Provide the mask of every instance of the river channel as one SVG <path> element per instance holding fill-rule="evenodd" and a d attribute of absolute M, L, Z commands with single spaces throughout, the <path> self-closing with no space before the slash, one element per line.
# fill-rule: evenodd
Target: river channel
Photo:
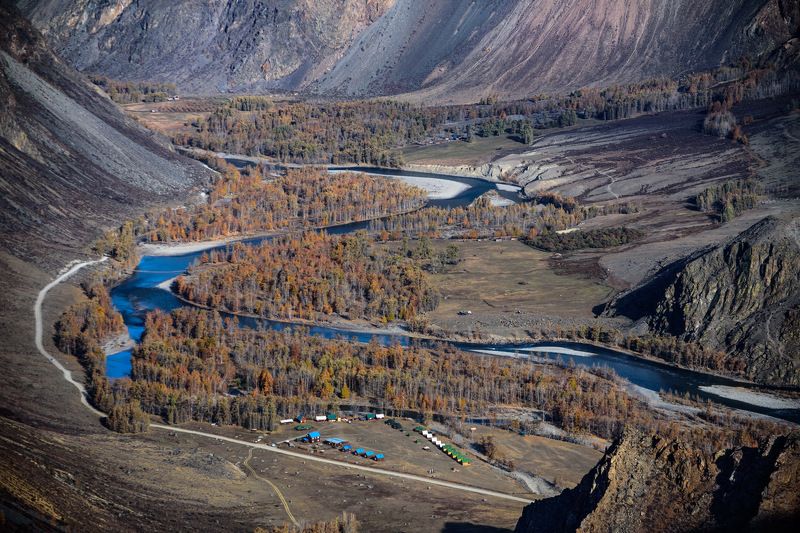
<path fill-rule="evenodd" d="M 800 423 L 800 409 L 778 409 L 723 397 L 703 390 L 709 387 L 746 387 L 742 383 L 722 377 L 677 368 L 657 362 L 640 358 L 618 351 L 582 343 L 564 342 L 543 342 L 530 344 L 498 345 L 452 343 L 458 348 L 487 356 L 529 358 L 534 361 L 546 358 L 586 367 L 603 367 L 612 369 L 620 376 L 635 385 L 651 391 L 672 391 L 679 394 L 689 393 L 730 407 L 772 416 Z M 143 332 L 144 320 L 147 312 L 158 309 L 168 311 L 186 305 L 175 297 L 170 291 L 160 287 L 166 281 L 185 272 L 204 252 L 197 251 L 178 255 L 163 256 L 144 255 L 132 275 L 112 289 L 111 294 L 114 305 L 121 313 L 132 339 L 138 342 Z M 413 342 L 425 342 L 400 333 L 382 333 L 357 331 L 325 326 L 300 326 L 287 322 L 239 317 L 239 323 L 244 326 L 279 330 L 303 327 L 312 335 L 328 338 L 343 338 L 358 342 L 369 342 L 373 340 L 385 345 L 399 343 L 406 346 Z M 454 180 L 470 186 L 454 197 L 430 200 L 428 204 L 449 207 L 469 204 L 482 194 L 495 187 L 490 181 L 434 174 L 412 173 L 392 170 L 347 168 L 382 175 L 413 175 L 442 180 Z M 131 375 L 131 350 L 124 350 L 107 356 L 107 375 L 113 379 Z M 367 228 L 370 222 L 357 222 L 327 229 L 331 234 L 343 234 Z M 247 243 L 256 244 L 271 237 L 256 237 L 241 240 Z M 225 248 L 229 244 L 220 244 L 214 248 Z M 506 196 L 510 191 L 497 191 Z"/>

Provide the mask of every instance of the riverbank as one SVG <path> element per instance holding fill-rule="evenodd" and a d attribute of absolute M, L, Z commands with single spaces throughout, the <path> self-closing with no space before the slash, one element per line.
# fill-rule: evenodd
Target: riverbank
<path fill-rule="evenodd" d="M 234 236 L 204 241 L 192 242 L 168 243 L 142 243 L 137 246 L 137 251 L 141 257 L 148 256 L 163 257 L 184 255 L 204 251 L 226 244 L 241 241 L 251 238 L 266 237 L 278 234 L 276 233 L 266 233 L 243 236 Z"/>
<path fill-rule="evenodd" d="M 437 200 L 451 199 L 455 198 L 470 188 L 468 184 L 452 180 L 418 176 L 413 176 L 385 173 L 387 174 L 380 174 L 381 177 L 400 180 L 409 185 L 416 187 L 425 191 L 428 199 Z M 329 169 L 328 173 L 335 173 L 354 172 L 349 170 L 333 169 Z M 363 173 L 369 174 L 367 171 Z"/>
<path fill-rule="evenodd" d="M 255 320 L 261 320 L 291 326 L 334 329 L 345 335 L 349 333 L 391 336 L 401 336 L 420 341 L 453 343 L 467 351 L 489 355 L 519 357 L 538 354 L 555 354 L 586 359 L 602 355 L 597 353 L 556 345 L 561 342 L 583 347 L 593 347 L 613 353 L 630 357 L 668 370 L 673 369 L 720 379 L 746 387 L 770 387 L 743 378 L 706 370 L 686 367 L 644 354 L 631 351 L 619 346 L 600 343 L 585 339 L 574 339 L 563 337 L 530 337 L 523 339 L 516 337 L 500 337 L 493 335 L 490 339 L 469 337 L 456 334 L 444 334 L 439 336 L 410 331 L 401 324 L 396 324 L 390 327 L 380 327 L 363 320 L 354 321 L 342 318 L 334 318 L 330 320 L 319 320 L 271 318 L 245 312 L 234 312 L 222 309 L 218 309 L 191 301 L 175 293 L 170 288 L 173 278 L 162 283 L 159 287 L 169 291 L 179 301 L 190 306 L 209 311 L 218 311 L 231 316 Z M 772 397 L 772 395 L 763 392 L 757 394 Z M 735 397 L 728 398 L 750 403 Z M 735 388 L 728 386 L 719 386 L 725 388 Z M 756 403 L 752 405 L 766 406 Z"/>
<path fill-rule="evenodd" d="M 365 219 L 324 226 L 317 226 L 290 228 L 278 231 L 259 232 L 250 234 L 229 236 L 195 242 L 149 243 L 139 243 L 136 249 L 140 259 L 146 256 L 157 257 L 165 257 L 186 255 L 201 252 L 227 244 L 245 241 L 272 238 L 290 234 L 294 232 L 311 231 L 324 231 L 333 230 L 355 224 L 362 224 L 381 219 L 409 214 L 424 208 L 426 203 L 418 207 L 404 211 Z"/>
<path fill-rule="evenodd" d="M 767 408 L 774 409 L 800 409 L 800 399 L 788 398 L 748 389 L 741 387 L 734 387 L 718 385 L 712 386 L 701 386 L 700 389 L 710 394 L 717 396 Z"/>

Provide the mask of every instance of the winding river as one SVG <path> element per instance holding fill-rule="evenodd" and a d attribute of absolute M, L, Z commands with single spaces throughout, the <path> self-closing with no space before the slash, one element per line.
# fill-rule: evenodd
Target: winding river
<path fill-rule="evenodd" d="M 637 387 L 656 392 L 669 390 L 679 394 L 689 393 L 734 408 L 772 416 L 800 423 L 800 409 L 790 409 L 744 402 L 734 397 L 724 397 L 709 391 L 720 388 L 746 386 L 734 380 L 677 368 L 664 364 L 635 357 L 625 353 L 582 343 L 562 342 L 542 342 L 502 346 L 465 343 L 452 343 L 459 348 L 486 355 L 536 359 L 546 358 L 586 367 L 603 367 L 611 369 Z M 159 309 L 167 311 L 186 305 L 159 285 L 184 272 L 204 251 L 196 251 L 181 255 L 163 256 L 144 256 L 131 276 L 112 289 L 111 294 L 115 306 L 121 313 L 132 339 L 138 342 L 143 332 L 144 318 L 148 311 Z M 468 204 L 485 192 L 496 187 L 492 182 L 479 179 L 381 169 L 348 167 L 347 170 L 361 170 L 378 175 L 401 176 L 414 176 L 459 182 L 469 186 L 453 198 L 431 200 L 429 204 L 449 207 Z M 400 333 L 383 333 L 356 331 L 326 326 L 303 326 L 312 334 L 326 338 L 342 338 L 360 342 L 376 340 L 382 344 L 399 343 L 407 346 L 413 338 Z M 131 368 L 131 350 L 124 350 L 107 356 L 107 375 L 112 378 L 129 376 Z M 281 330 L 298 327 L 288 322 L 239 317 L 240 325 Z M 358 222 L 327 229 L 329 233 L 342 234 L 366 228 L 370 222 Z M 256 244 L 271 237 L 253 237 L 241 241 Z M 497 191 L 508 198 L 509 191 Z M 228 244 L 220 244 L 214 248 L 224 248 Z"/>

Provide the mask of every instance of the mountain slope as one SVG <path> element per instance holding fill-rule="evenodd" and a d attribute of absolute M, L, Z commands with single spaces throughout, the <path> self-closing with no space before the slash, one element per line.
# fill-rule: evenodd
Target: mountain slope
<path fill-rule="evenodd" d="M 5 247 L 20 257 L 48 255 L 44 251 L 86 242 L 103 227 L 116 225 L 138 207 L 175 200 L 175 193 L 185 192 L 208 177 L 208 171 L 200 165 L 174 153 L 153 134 L 122 114 L 108 98 L 50 53 L 38 32 L 23 19 L 4 7 L 0 7 L 0 101 L 4 102 L 0 120 L 0 229 Z"/>
<path fill-rule="evenodd" d="M 66 58 L 79 70 L 127 80 L 159 80 L 177 83 L 182 90 L 195 93 L 298 88 L 315 79 L 334 63 L 361 30 L 383 13 L 393 0 L 285 0 L 221 2 L 210 0 L 171 2 L 116 0 L 56 0 L 34 1 L 22 0 L 17 4 L 45 34 L 57 53 Z"/>
<path fill-rule="evenodd" d="M 768 216 L 728 242 L 696 254 L 667 267 L 653 279 L 617 299 L 613 306 L 615 313 L 644 320 L 653 332 L 675 336 L 729 352 L 746 362 L 748 378 L 771 383 L 800 384 L 800 290 L 800 219 L 782 219 Z"/>
<path fill-rule="evenodd" d="M 534 2 L 427 2 L 422 9 L 415 0 L 399 0 L 393 9 L 361 36 L 330 74 L 321 80 L 317 90 L 355 95 L 422 89 L 413 97 L 420 100 L 463 101 L 492 93 L 506 99 L 550 91 L 562 92 L 588 85 L 602 86 L 717 66 L 724 61 L 733 61 L 743 54 L 755 55 L 767 52 L 795 35 L 800 18 L 796 2 L 772 0 L 642 1 L 633 3 L 622 0 L 538 0 Z"/>
<path fill-rule="evenodd" d="M 364 96 L 409 93 L 408 98 L 426 101 L 476 101 L 480 96 L 523 97 L 545 91 L 564 91 L 588 85 L 602 86 L 717 66 L 745 55 L 754 56 L 768 52 L 799 34 L 800 8 L 793 0 L 677 0 L 673 1 L 583 0 L 486 1 L 435 0 L 287 0 L 220 2 L 197 0 L 186 2 L 71 0 L 18 0 L 18 4 L 46 35 L 56 51 L 81 70 L 122 79 L 176 82 L 183 91 L 206 93 L 225 91 L 258 91 L 272 88 L 309 91 L 325 95 Z"/>
<path fill-rule="evenodd" d="M 574 489 L 565 490 L 561 495 L 533 503 L 526 507 L 516 527 L 516 533 L 584 531 L 732 531 L 757 530 L 788 531 L 800 516 L 800 433 L 774 437 L 757 448 L 747 447 L 719 450 L 712 456 L 703 454 L 696 445 L 682 440 L 629 431 L 611 447 L 603 458 Z"/>

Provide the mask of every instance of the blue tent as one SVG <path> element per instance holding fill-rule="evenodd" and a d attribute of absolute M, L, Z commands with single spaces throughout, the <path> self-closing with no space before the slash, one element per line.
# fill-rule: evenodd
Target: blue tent
<path fill-rule="evenodd" d="M 342 451 L 348 451 L 352 450 L 352 446 L 348 444 L 342 447 Z"/>
<path fill-rule="evenodd" d="M 379 461 L 384 459 L 384 454 L 380 453 L 379 453 L 375 455 L 374 460 Z"/>
<path fill-rule="evenodd" d="M 359 448 L 355 450 L 354 454 L 361 455 L 363 454 L 365 450 L 363 448 Z"/>
<path fill-rule="evenodd" d="M 364 455 L 366 458 L 370 458 L 374 456 L 375 454 L 375 452 L 373 451 L 366 451 L 364 454 Z"/>

